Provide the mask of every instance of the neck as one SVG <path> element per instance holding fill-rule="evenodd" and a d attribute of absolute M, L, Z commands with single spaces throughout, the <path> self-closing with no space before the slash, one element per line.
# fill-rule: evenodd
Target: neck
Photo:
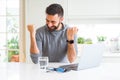
<path fill-rule="evenodd" d="M 63 25 L 61 22 L 56 30 L 61 30 Z"/>

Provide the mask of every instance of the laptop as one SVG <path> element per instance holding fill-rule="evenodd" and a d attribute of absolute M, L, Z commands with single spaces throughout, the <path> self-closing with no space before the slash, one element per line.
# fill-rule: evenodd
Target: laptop
<path fill-rule="evenodd" d="M 63 65 L 59 66 L 59 68 L 63 68 L 67 71 L 74 70 L 80 70 L 90 68 L 96 67 L 100 65 L 102 58 L 103 53 L 105 48 L 104 44 L 100 43 L 96 43 L 98 44 L 89 44 L 83 45 L 82 50 L 81 48 L 82 52 L 81 50 L 81 56 L 78 61 L 78 63 Z"/>

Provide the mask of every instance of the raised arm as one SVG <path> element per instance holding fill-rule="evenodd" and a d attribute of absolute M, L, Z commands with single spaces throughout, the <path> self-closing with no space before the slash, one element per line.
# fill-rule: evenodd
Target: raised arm
<path fill-rule="evenodd" d="M 69 62 L 71 63 L 75 61 L 76 57 L 77 53 L 76 55 L 75 43 L 74 42 L 71 44 L 68 42 L 68 45 L 67 54 Z M 76 34 L 78 30 L 77 27 L 71 27 L 73 28 L 68 28 L 67 31 L 67 40 L 70 41 L 70 40 L 74 40 L 75 34 Z"/>
<path fill-rule="evenodd" d="M 30 44 L 31 42 L 30 47 L 30 53 L 37 54 L 39 53 L 39 49 L 38 49 L 35 37 L 35 33 L 36 33 L 34 25 L 29 25 L 27 26 L 29 33 L 30 31 Z"/>

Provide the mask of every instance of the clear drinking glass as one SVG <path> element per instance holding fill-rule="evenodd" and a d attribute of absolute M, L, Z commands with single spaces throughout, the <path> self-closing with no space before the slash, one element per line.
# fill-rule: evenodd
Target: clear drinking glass
<path fill-rule="evenodd" d="M 48 57 L 39 57 L 38 59 L 38 63 L 40 67 L 40 69 L 46 71 L 46 70 L 48 66 Z"/>

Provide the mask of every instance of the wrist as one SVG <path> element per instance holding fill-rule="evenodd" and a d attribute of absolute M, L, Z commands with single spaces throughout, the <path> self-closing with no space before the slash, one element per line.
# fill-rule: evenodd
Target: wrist
<path fill-rule="evenodd" d="M 35 40 L 35 33 L 31 33 L 30 35 L 32 39 L 34 38 Z"/>
<path fill-rule="evenodd" d="M 74 40 L 74 36 L 68 36 L 68 40 Z"/>
<path fill-rule="evenodd" d="M 31 35 L 35 35 L 36 32 L 30 32 Z"/>
<path fill-rule="evenodd" d="M 75 43 L 74 42 L 73 38 L 72 40 L 66 40 L 67 43 L 71 44 Z"/>

